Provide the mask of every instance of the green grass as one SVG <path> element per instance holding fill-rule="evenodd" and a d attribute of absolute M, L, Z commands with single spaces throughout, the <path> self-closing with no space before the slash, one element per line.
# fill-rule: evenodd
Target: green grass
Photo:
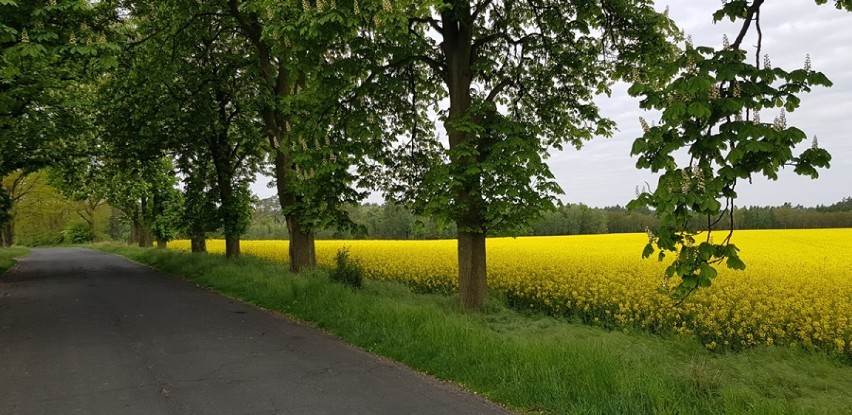
<path fill-rule="evenodd" d="M 765 414 L 852 414 L 852 367 L 828 356 L 786 348 L 757 348 L 738 353 L 721 354 L 709 352 L 696 342 L 682 338 L 610 331 L 536 314 L 527 314 L 508 309 L 494 300 L 483 313 L 461 313 L 453 296 L 414 294 L 402 285 L 368 280 L 361 291 L 330 282 L 323 270 L 294 276 L 285 267 L 247 256 L 231 262 L 219 256 L 107 246 L 97 248 L 117 253 L 252 304 L 282 312 L 329 331 L 357 346 L 403 363 L 415 369 L 455 383 L 521 413 L 605 414 L 620 413 L 700 414 L 746 413 Z"/>
<path fill-rule="evenodd" d="M 0 275 L 1 275 L 13 267 L 16 263 L 14 259 L 16 257 L 25 256 L 29 254 L 29 249 L 22 247 L 13 247 L 9 248 L 0 248 Z"/>

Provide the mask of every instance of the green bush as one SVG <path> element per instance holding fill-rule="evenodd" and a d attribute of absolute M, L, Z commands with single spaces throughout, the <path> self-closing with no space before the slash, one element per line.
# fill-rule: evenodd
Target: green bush
<path fill-rule="evenodd" d="M 362 287 L 365 272 L 360 264 L 349 256 L 349 251 L 347 247 L 339 249 L 336 255 L 336 267 L 331 271 L 330 276 L 332 280 L 357 289 Z"/>
<path fill-rule="evenodd" d="M 64 232 L 58 231 L 44 231 L 44 232 L 21 234 L 20 233 L 16 235 L 16 244 L 32 247 L 58 245 L 62 243 L 64 239 Z"/>
<path fill-rule="evenodd" d="M 92 242 L 94 239 L 94 235 L 87 224 L 85 222 L 77 221 L 68 224 L 63 232 L 65 243 L 79 244 Z"/>

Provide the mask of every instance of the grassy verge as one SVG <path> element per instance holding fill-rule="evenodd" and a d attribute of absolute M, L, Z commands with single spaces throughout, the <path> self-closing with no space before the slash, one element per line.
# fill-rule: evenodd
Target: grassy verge
<path fill-rule="evenodd" d="M 29 254 L 29 249 L 22 247 L 13 247 L 9 248 L 0 248 L 0 276 L 15 265 L 14 257 L 25 256 Z"/>
<path fill-rule="evenodd" d="M 283 312 L 321 327 L 362 348 L 399 361 L 415 369 L 458 384 L 517 411 L 533 413 L 667 413 L 676 414 L 761 413 L 846 414 L 852 406 L 852 368 L 831 357 L 784 348 L 758 348 L 739 353 L 717 354 L 706 351 L 700 344 L 679 338 L 610 331 L 571 323 L 541 315 L 519 313 L 494 303 L 483 313 L 460 313 L 453 298 L 439 295 L 412 294 L 405 286 L 368 280 L 358 292 L 331 282 L 323 271 L 294 276 L 285 267 L 249 257 L 230 262 L 218 256 L 107 246 L 98 248 L 119 254 L 247 302 Z"/>

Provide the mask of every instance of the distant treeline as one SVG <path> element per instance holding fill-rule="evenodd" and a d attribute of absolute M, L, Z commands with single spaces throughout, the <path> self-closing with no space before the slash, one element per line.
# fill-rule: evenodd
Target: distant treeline
<path fill-rule="evenodd" d="M 506 236 L 536 236 L 642 232 L 657 225 L 657 220 L 652 211 L 630 211 L 620 206 L 599 208 L 578 204 L 567 204 L 548 212 L 525 228 Z M 393 204 L 352 206 L 349 210 L 350 217 L 356 225 L 356 229 L 334 229 L 317 232 L 317 239 L 430 239 L 455 238 L 456 228 L 452 225 L 441 225 L 430 218 L 418 217 L 403 207 Z M 735 209 L 733 216 L 735 229 L 788 229 L 811 228 L 837 228 L 852 227 L 852 196 L 832 205 L 812 207 L 794 206 L 788 203 L 781 206 L 752 206 Z M 277 210 L 277 201 L 266 199 L 257 203 L 251 225 L 243 239 L 287 239 L 287 230 L 283 217 Z M 714 227 L 718 229 L 730 228 L 730 216 L 726 215 Z M 692 222 L 695 228 L 706 226 L 707 218 L 695 217 Z"/>

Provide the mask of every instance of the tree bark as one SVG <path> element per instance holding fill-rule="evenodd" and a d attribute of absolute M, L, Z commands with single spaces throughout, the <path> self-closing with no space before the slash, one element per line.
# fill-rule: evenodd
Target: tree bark
<path fill-rule="evenodd" d="M 480 309 L 484 306 L 487 296 L 486 263 L 486 237 L 485 233 L 459 231 L 458 236 L 459 290 L 460 302 L 464 309 Z"/>
<path fill-rule="evenodd" d="M 263 36 L 263 28 L 255 16 L 243 13 L 238 0 L 228 0 L 229 10 L 241 27 L 244 33 L 256 50 L 260 74 L 273 102 L 278 102 L 298 93 L 299 85 L 293 90 L 294 84 L 298 84 L 298 73 L 293 74 L 288 66 L 289 56 L 273 56 L 273 48 Z M 289 121 L 286 116 L 274 103 L 259 110 L 271 151 L 274 157 L 275 176 L 280 206 L 285 213 L 298 206 L 300 201 L 290 177 L 293 166 L 292 160 L 282 147 L 290 133 Z M 303 230 L 299 224 L 297 214 L 287 213 L 288 228 L 290 232 L 290 269 L 295 272 L 316 266 L 314 235 L 311 230 Z"/>
<path fill-rule="evenodd" d="M 316 267 L 315 241 L 314 232 L 304 229 L 299 222 L 300 218 L 290 213 L 286 218 L 289 235 L 289 250 L 290 270 L 297 273 L 305 269 Z M 288 178 L 291 161 L 287 155 L 280 151 L 276 153 L 275 164 L 276 181 L 280 206 L 284 209 L 296 204 L 297 198 L 292 192 L 290 183 Z"/>
<path fill-rule="evenodd" d="M 139 227 L 138 222 L 136 219 L 132 219 L 130 228 L 130 232 L 129 236 L 128 245 L 134 244 L 139 242 L 139 237 L 138 233 Z"/>
<path fill-rule="evenodd" d="M 236 258 L 240 256 L 240 236 L 242 232 L 240 225 L 241 213 L 237 204 L 237 197 L 234 185 L 236 168 L 229 142 L 229 128 L 233 113 L 228 112 L 229 101 L 228 94 L 221 88 L 217 88 L 216 95 L 218 107 L 219 131 L 208 142 L 208 147 L 212 156 L 221 205 L 219 210 L 224 228 L 226 247 L 226 258 Z"/>
<path fill-rule="evenodd" d="M 191 249 L 192 253 L 207 253 L 206 241 L 206 237 L 191 237 Z"/>
<path fill-rule="evenodd" d="M 162 239 L 157 239 L 156 243 L 157 245 L 157 249 L 166 249 L 167 247 L 167 241 Z"/>
<path fill-rule="evenodd" d="M 460 303 L 464 309 L 479 309 L 483 307 L 487 296 L 487 272 L 485 258 L 485 239 L 486 235 L 485 204 L 482 198 L 482 187 L 480 174 L 471 173 L 469 168 L 479 163 L 482 150 L 478 136 L 459 129 L 455 123 L 469 118 L 473 100 L 471 92 L 473 76 L 473 22 L 469 2 L 452 2 L 448 8 L 442 11 L 442 38 L 441 46 L 446 66 L 446 72 L 444 78 L 450 98 L 450 105 L 445 125 L 449 139 L 451 172 L 458 175 L 458 183 L 452 188 L 454 200 L 463 210 L 456 219 L 458 230 L 458 275 Z M 459 154 L 452 151 L 462 148 L 477 150 L 480 155 L 472 154 L 469 150 Z"/>
<path fill-rule="evenodd" d="M 149 248 L 153 247 L 153 243 L 152 232 L 150 224 L 148 203 L 149 204 L 148 198 L 143 196 L 140 199 L 138 218 L 134 222 L 138 228 L 136 234 L 138 238 L 138 246 L 144 248 Z"/>
<path fill-rule="evenodd" d="M 11 247 L 14 242 L 14 219 L 12 218 L 7 222 L 2 225 L 2 232 L 0 232 L 0 235 L 2 235 L 1 242 L 3 247 Z"/>
<path fill-rule="evenodd" d="M 149 248 L 153 247 L 153 241 L 151 236 L 151 232 L 144 226 L 141 226 L 137 233 L 139 240 L 138 246 L 142 248 Z"/>
<path fill-rule="evenodd" d="M 240 240 L 239 236 L 233 237 L 235 236 L 227 237 L 227 235 L 225 239 L 226 247 L 226 258 L 236 258 L 240 256 Z"/>
<path fill-rule="evenodd" d="M 299 272 L 305 269 L 314 268 L 316 265 L 315 241 L 313 232 L 307 231 L 303 231 L 297 220 L 292 217 L 287 217 L 287 222 L 289 234 L 289 248 L 290 270 L 293 272 Z"/>
<path fill-rule="evenodd" d="M 148 229 L 144 222 L 137 219 L 133 221 L 131 233 L 131 237 L 132 241 L 137 242 L 138 246 L 142 248 L 149 248 L 153 246 L 153 241 L 151 235 L 150 229 Z"/>
<path fill-rule="evenodd" d="M 83 202 L 84 207 L 83 212 L 77 211 L 78 215 L 85 221 L 92 236 L 93 240 L 95 237 L 95 233 L 96 225 L 95 221 L 96 217 L 96 210 L 101 204 L 101 200 L 94 200 L 88 199 Z"/>

